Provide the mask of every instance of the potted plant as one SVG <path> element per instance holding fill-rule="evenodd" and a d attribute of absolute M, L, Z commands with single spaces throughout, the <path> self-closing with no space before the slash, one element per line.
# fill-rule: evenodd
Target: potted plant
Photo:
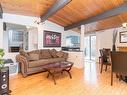
<path fill-rule="evenodd" d="M 4 62 L 2 58 L 3 58 L 4 54 L 5 54 L 3 49 L 0 49 L 0 67 L 3 68 L 4 66 Z"/>
<path fill-rule="evenodd" d="M 116 51 L 116 44 L 115 46 L 117 37 L 118 30 L 114 29 L 113 33 L 113 37 L 112 41 L 113 43 L 112 47 L 112 51 Z"/>

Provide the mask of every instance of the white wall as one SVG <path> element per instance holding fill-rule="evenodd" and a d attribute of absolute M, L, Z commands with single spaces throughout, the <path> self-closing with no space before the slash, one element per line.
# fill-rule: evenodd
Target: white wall
<path fill-rule="evenodd" d="M 40 24 L 38 27 L 38 48 L 41 49 L 43 48 L 48 49 L 44 47 L 43 46 L 43 34 L 44 30 L 52 31 L 61 33 L 61 38 L 62 36 L 61 41 L 62 39 L 61 45 L 63 45 L 63 39 L 64 41 L 63 37 L 64 29 L 63 27 L 49 21 L 45 21 L 45 22 Z M 60 50 L 62 49 L 59 47 L 57 48 L 56 46 L 55 49 Z M 50 47 L 50 49 L 51 49 L 51 48 Z"/>
<path fill-rule="evenodd" d="M 40 49 L 44 48 L 43 45 L 43 31 L 46 30 L 57 32 L 60 32 L 62 35 L 62 39 L 61 46 L 65 46 L 66 42 L 65 43 L 66 36 L 67 36 L 71 35 L 70 36 L 74 35 L 78 36 L 76 35 L 80 36 L 80 34 L 72 31 L 64 31 L 64 28 L 63 27 L 58 25 L 54 23 L 49 21 L 45 21 L 44 23 L 39 24 L 39 25 L 35 23 L 35 21 L 39 21 L 40 19 L 41 18 L 33 17 L 25 16 L 10 14 L 4 13 L 3 15 L 3 19 L 0 19 L 0 48 L 3 48 L 3 22 L 5 22 L 17 24 L 29 26 L 37 27 L 38 31 L 38 37 L 37 44 L 38 42 L 37 46 L 39 50 Z M 109 30 L 105 30 L 96 32 L 97 48 L 97 59 L 99 55 L 99 49 L 102 48 L 112 48 L 112 35 L 113 29 L 107 29 Z M 17 53 L 10 53 L 6 52 L 5 58 L 13 58 L 11 59 L 15 60 L 15 55 L 17 55 Z M 119 43 L 119 36 L 118 34 L 117 39 L 116 45 L 119 46 L 127 46 L 127 44 L 123 43 Z M 120 31 L 124 31 L 126 29 L 120 28 L 118 29 L 120 33 Z M 33 47 L 28 50 L 33 50 L 34 48 L 34 46 L 32 45 L 29 46 Z M 32 38 L 35 39 L 37 39 L 32 36 L 30 37 L 30 41 Z M 55 49 L 59 50 L 62 48 L 57 48 Z M 30 44 L 32 44 L 35 42 L 30 42 Z M 34 33 L 29 34 L 31 35 Z"/>
<path fill-rule="evenodd" d="M 109 29 L 96 32 L 96 49 L 97 47 L 96 56 L 97 60 L 99 56 L 100 55 L 99 50 L 100 49 L 104 48 L 108 48 L 112 49 L 112 36 L 114 28 L 113 29 Z M 120 43 L 119 40 L 119 32 L 126 31 L 127 29 L 125 28 L 119 27 L 121 28 L 117 28 L 118 32 L 117 35 L 116 47 L 121 46 L 127 46 L 127 43 Z"/>
<path fill-rule="evenodd" d="M 28 50 L 33 50 L 38 49 L 38 31 L 37 27 L 31 27 L 27 29 L 28 33 Z"/>
<path fill-rule="evenodd" d="M 57 32 L 60 32 L 62 35 L 62 39 L 61 46 L 64 46 L 65 44 L 65 39 L 67 35 L 76 35 L 78 34 L 79 36 L 79 33 L 76 33 L 72 31 L 64 31 L 64 28 L 61 26 L 49 21 L 45 21 L 44 23 L 40 23 L 40 24 L 35 23 L 35 21 L 40 21 L 40 18 L 36 17 L 25 16 L 12 14 L 5 13 L 3 14 L 3 18 L 4 19 L 0 20 L 0 32 L 1 30 L 0 35 L 0 48 L 3 48 L 3 44 L 4 43 L 3 40 L 3 22 L 6 22 L 16 24 L 30 26 L 37 27 L 38 32 L 37 36 L 38 35 L 37 43 L 38 43 L 37 45 L 38 49 L 42 49 L 44 48 L 43 45 L 43 31 L 46 30 Z M 29 40 L 29 51 L 35 49 L 36 49 L 33 44 L 34 44 L 33 39 L 35 39 L 37 38 L 33 36 L 33 33 L 28 34 L 30 35 Z M 19 53 L 10 53 L 7 51 L 5 52 L 5 56 L 3 57 L 8 58 L 14 59 L 12 60 L 15 61 L 15 56 Z M 56 48 L 54 49 L 61 50 L 61 48 L 60 48 Z M 7 48 L 4 48 L 5 49 L 7 50 Z"/>
<path fill-rule="evenodd" d="M 3 22 L 6 22 L 16 24 L 22 25 L 31 26 L 37 27 L 37 24 L 33 22 L 36 22 L 34 21 L 39 20 L 39 18 L 35 17 L 24 16 L 12 14 L 5 13 L 3 14 L 3 18 L 4 19 L 0 20 L 0 31 L 1 29 L 0 36 L 0 48 L 4 48 L 5 50 L 5 54 L 4 58 L 11 58 L 14 62 L 15 60 L 15 56 L 19 53 L 10 53 L 6 50 L 8 50 L 6 46 L 3 47 L 3 43 L 5 43 L 3 40 Z"/>
<path fill-rule="evenodd" d="M 119 34 L 118 32 L 117 39 L 116 45 L 117 47 L 120 46 L 127 46 L 127 43 L 120 43 L 119 40 Z M 123 28 L 121 27 L 117 30 L 120 32 L 127 31 L 127 28 Z"/>
<path fill-rule="evenodd" d="M 5 13 L 3 15 L 3 22 L 6 22 L 16 24 L 22 25 L 31 26 L 37 27 L 37 23 L 36 25 L 35 21 L 40 21 L 40 18 L 36 17 L 32 17 L 28 16 L 18 15 Z"/>
<path fill-rule="evenodd" d="M 71 35 L 75 36 L 73 35 L 80 36 L 80 34 L 76 32 L 70 31 L 72 30 L 66 31 L 64 31 L 64 27 L 63 27 L 59 25 L 49 21 L 45 21 L 45 23 L 43 23 L 38 26 L 39 27 L 38 30 L 39 28 L 38 33 L 38 48 L 41 49 L 43 48 L 48 49 L 44 47 L 43 46 L 43 34 L 44 30 L 52 31 L 61 33 L 61 46 L 65 46 L 66 42 L 65 38 L 66 40 L 66 36 L 73 36 Z M 57 47 L 59 48 L 55 47 L 55 49 L 60 50 L 61 50 L 61 47 Z M 49 49 L 53 48 L 52 46 L 51 48 L 47 48 Z"/>

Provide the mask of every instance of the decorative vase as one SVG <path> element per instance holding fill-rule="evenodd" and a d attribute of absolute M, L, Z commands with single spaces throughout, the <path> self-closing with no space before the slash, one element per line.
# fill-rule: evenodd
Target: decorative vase
<path fill-rule="evenodd" d="M 114 43 L 112 46 L 112 51 L 115 52 L 116 50 L 116 45 Z"/>

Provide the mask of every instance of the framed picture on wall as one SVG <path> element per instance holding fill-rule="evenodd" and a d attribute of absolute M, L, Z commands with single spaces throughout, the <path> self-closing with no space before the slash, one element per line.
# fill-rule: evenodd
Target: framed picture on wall
<path fill-rule="evenodd" d="M 49 31 L 44 31 L 44 35 L 43 39 L 44 37 L 43 42 L 43 46 L 46 47 L 61 47 L 61 33 Z"/>
<path fill-rule="evenodd" d="M 120 32 L 119 37 L 120 43 L 127 43 L 127 31 L 122 31 L 124 32 Z"/>

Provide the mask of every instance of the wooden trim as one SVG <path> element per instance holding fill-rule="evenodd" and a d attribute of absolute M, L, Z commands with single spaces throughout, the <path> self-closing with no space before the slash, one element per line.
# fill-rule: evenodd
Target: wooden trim
<path fill-rule="evenodd" d="M 43 15 L 41 17 L 41 21 L 43 22 L 48 19 L 48 18 L 54 14 L 59 10 L 63 8 L 65 6 L 70 2 L 72 1 L 70 0 L 57 0 L 55 4 Z"/>
<path fill-rule="evenodd" d="M 122 13 L 127 12 L 127 3 L 125 3 L 120 6 L 111 10 L 105 12 L 101 14 L 95 16 L 81 21 L 68 26 L 64 27 L 65 30 L 67 30 L 78 27 L 82 25 L 83 25 L 94 22 L 104 19 L 118 15 Z"/>

